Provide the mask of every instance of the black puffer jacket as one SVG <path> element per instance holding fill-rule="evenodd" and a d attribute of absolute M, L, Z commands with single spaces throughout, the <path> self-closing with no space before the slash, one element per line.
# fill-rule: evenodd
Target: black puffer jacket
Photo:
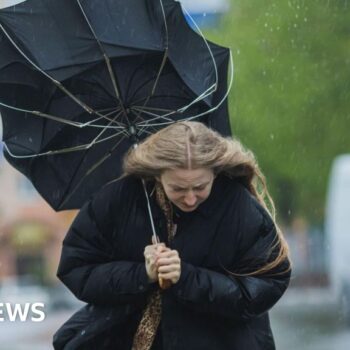
<path fill-rule="evenodd" d="M 266 212 L 241 184 L 220 174 L 215 180 L 210 196 L 193 213 L 179 213 L 177 233 L 170 247 L 178 250 L 182 263 L 181 277 L 177 284 L 162 292 L 162 319 L 154 349 L 175 350 L 270 350 L 275 349 L 267 312 L 279 299 L 287 287 L 290 276 L 289 265 L 286 261 L 266 275 L 238 277 L 231 276 L 227 271 L 252 271 L 265 264 L 277 253 L 275 226 Z M 108 185 L 83 207 L 71 227 L 64 241 L 58 276 L 74 295 L 88 304 L 63 325 L 54 336 L 54 349 L 97 349 L 130 350 L 133 337 L 149 294 L 156 288 L 157 284 L 148 284 L 143 255 L 144 247 L 151 242 L 151 227 L 141 181 L 135 178 L 126 178 Z M 152 196 L 151 202 L 156 228 L 162 240 L 167 240 L 165 217 Z"/>

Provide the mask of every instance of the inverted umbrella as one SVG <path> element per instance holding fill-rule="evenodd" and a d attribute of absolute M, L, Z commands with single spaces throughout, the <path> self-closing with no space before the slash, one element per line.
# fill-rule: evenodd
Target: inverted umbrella
<path fill-rule="evenodd" d="M 183 15 L 180 4 L 171 0 L 129 0 L 125 1 L 103 0 L 25 0 L 15 5 L 0 9 L 0 110 L 3 122 L 3 139 L 5 147 L 5 156 L 10 163 L 29 178 L 39 192 L 55 210 L 79 208 L 90 195 L 106 183 L 120 175 L 122 156 L 129 147 L 160 128 L 180 120 L 200 120 L 225 135 L 230 134 L 226 97 L 228 92 L 226 83 L 230 54 L 229 50 L 207 41 L 188 26 Z"/>

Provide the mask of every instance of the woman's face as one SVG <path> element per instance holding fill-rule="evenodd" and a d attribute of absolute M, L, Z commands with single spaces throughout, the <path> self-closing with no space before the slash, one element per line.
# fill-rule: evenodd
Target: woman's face
<path fill-rule="evenodd" d="M 158 181 L 160 181 L 169 200 L 181 210 L 185 212 L 190 212 L 194 210 L 203 202 L 207 199 L 210 193 L 215 176 L 212 170 L 207 168 L 202 168 L 187 170 L 189 169 L 176 168 L 178 169 L 167 170 L 163 172 Z"/>

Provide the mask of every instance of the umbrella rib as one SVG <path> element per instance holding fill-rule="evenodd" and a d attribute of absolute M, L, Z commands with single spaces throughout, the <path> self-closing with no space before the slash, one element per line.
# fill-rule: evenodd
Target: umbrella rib
<path fill-rule="evenodd" d="M 112 121 L 107 125 L 103 128 L 103 129 L 93 140 L 88 148 L 92 147 L 96 142 L 108 129 L 107 127 L 112 123 Z M 123 112 L 121 111 L 113 118 L 115 119 Z"/>
<path fill-rule="evenodd" d="M 133 71 L 128 81 L 125 91 L 125 99 L 130 102 L 131 98 L 129 98 L 129 92 L 132 85 L 134 79 L 136 75 L 143 65 L 143 62 L 141 62 Z M 133 95 L 134 97 L 134 94 Z"/>
<path fill-rule="evenodd" d="M 195 21 L 183 6 L 182 6 L 185 12 L 189 17 L 195 26 L 207 47 L 212 60 L 215 74 L 215 83 L 207 89 L 190 103 L 182 107 L 175 111 L 168 114 L 169 115 L 176 113 L 183 113 L 188 109 L 194 104 L 204 99 L 208 96 L 212 94 L 217 90 L 219 78 L 218 77 L 218 72 L 216 62 L 212 51 L 205 37 Z M 218 104 L 216 108 L 209 109 L 208 111 L 197 115 L 192 117 L 192 119 L 196 118 L 202 115 L 207 114 L 217 109 L 221 104 L 227 96 L 231 88 L 232 84 L 230 86 L 223 100 Z M 150 97 L 146 99 L 145 105 L 147 103 Z M 230 50 L 230 56 L 232 61 L 232 55 Z M 162 4 L 161 5 L 163 12 L 164 10 Z M 162 117 L 167 116 L 166 114 Z M 163 14 L 165 16 L 164 11 Z M 166 24 L 166 18 L 165 21 Z"/>
<path fill-rule="evenodd" d="M 58 150 L 50 151 L 37 154 L 28 155 L 24 156 L 17 156 L 12 153 L 4 142 L 7 152 L 14 158 L 32 158 L 40 156 L 49 155 L 59 154 L 82 150 L 91 148 L 92 146 L 96 144 L 110 139 L 117 136 L 122 133 L 126 134 L 125 133 L 125 129 L 117 133 L 100 140 L 99 139 L 107 129 L 107 127 L 114 121 L 112 120 L 109 125 L 105 126 L 103 130 L 88 144 L 76 146 L 77 147 L 70 147 Z M 116 118 L 123 112 L 121 111 L 114 117 Z"/>
<path fill-rule="evenodd" d="M 199 102 L 204 99 L 208 96 L 212 94 L 216 89 L 215 85 L 213 85 L 210 87 L 200 95 L 192 101 L 187 105 L 178 109 L 179 112 L 183 112 L 190 108 L 190 107 L 198 102 Z"/>
<path fill-rule="evenodd" d="M 193 120 L 210 113 L 218 109 L 227 98 L 231 89 L 233 84 L 234 74 L 234 66 L 232 54 L 232 52 L 230 49 L 230 79 L 228 88 L 225 94 L 221 100 L 217 104 L 217 105 L 210 109 L 204 112 L 200 113 L 196 115 L 181 119 L 178 121 L 187 120 Z M 142 122 L 141 123 L 137 125 L 142 127 L 147 126 L 154 126 L 152 127 L 168 125 L 172 123 L 173 122 L 167 122 L 152 124 L 141 124 Z M 183 113 L 186 110 L 182 108 L 175 112 Z M 164 115 L 161 117 L 165 117 L 174 113 L 169 113 Z M 146 111 L 143 112 L 146 113 Z"/>
<path fill-rule="evenodd" d="M 171 98 L 181 100 L 188 100 L 188 98 L 183 97 L 175 95 L 171 95 L 167 94 L 168 95 L 159 95 L 153 96 L 153 99 L 160 98 Z M 135 103 L 138 103 L 146 99 L 148 97 L 144 97 L 144 98 L 134 101 L 132 105 L 130 106 L 135 106 Z M 170 112 L 175 111 L 173 110 L 169 110 Z M 138 106 L 141 107 L 143 106 Z"/>
<path fill-rule="evenodd" d="M 106 126 L 96 124 L 92 124 L 95 122 L 101 119 L 102 119 L 102 117 L 97 118 L 91 121 L 84 123 L 76 122 L 72 121 L 59 117 L 49 114 L 38 111 L 24 109 L 8 105 L 2 102 L 0 102 L 0 106 L 13 110 L 20 112 L 31 114 L 35 115 L 36 116 L 48 119 L 55 121 L 72 126 L 73 126 L 78 128 L 91 127 L 101 128 Z M 119 122 L 120 126 L 113 126 L 109 128 L 112 128 L 119 129 L 123 128 L 123 130 L 126 126 Z M 105 119 L 107 115 L 103 118 Z M 113 113 L 108 113 L 111 114 Z"/>
<path fill-rule="evenodd" d="M 137 133 L 136 131 L 136 135 L 140 135 L 142 131 L 142 129 L 138 130 L 137 129 L 137 125 L 138 119 L 140 119 L 144 121 L 145 121 L 145 120 L 141 118 L 140 113 L 134 113 L 133 109 L 131 107 L 130 111 L 135 115 L 134 124 L 136 127 Z M 155 131 L 157 131 L 155 127 L 154 129 L 153 127 L 151 128 Z"/>
<path fill-rule="evenodd" d="M 186 13 L 194 24 L 200 35 L 203 39 L 205 44 L 207 47 L 212 60 L 215 74 L 215 83 L 204 91 L 203 93 L 196 98 L 190 103 L 180 108 L 175 111 L 171 111 L 170 113 L 164 116 L 170 115 L 176 113 L 183 113 L 193 105 L 199 102 L 212 94 L 217 90 L 218 82 L 219 78 L 218 77 L 218 72 L 216 62 L 212 51 L 205 37 L 200 29 L 197 24 L 184 7 L 183 8 Z M 165 28 L 166 32 L 167 43 L 165 52 L 162 63 L 153 87 L 150 96 L 146 97 L 143 106 L 145 107 L 154 93 L 166 61 L 168 48 L 168 31 L 166 18 L 163 5 L 161 0 L 160 3 L 164 19 Z M 209 113 L 215 109 L 209 109 L 205 114 Z M 133 97 L 140 89 L 140 87 L 135 93 L 134 91 Z M 141 86 L 141 88 L 150 81 L 150 80 Z M 221 101 L 216 109 L 220 106 L 223 101 Z M 200 115 L 192 117 L 194 118 L 204 114 L 200 114 Z"/>
<path fill-rule="evenodd" d="M 102 113 L 104 112 L 115 111 L 121 108 L 119 107 L 109 107 L 111 108 L 107 108 L 98 110 L 95 111 Z"/>
<path fill-rule="evenodd" d="M 116 108 L 104 115 L 105 118 L 117 126 L 108 126 L 108 128 L 116 128 L 114 129 L 123 128 L 123 130 L 126 126 L 125 124 L 115 120 L 116 118 L 120 116 L 122 112 L 120 107 Z M 92 122 L 88 122 L 89 124 L 88 126 L 92 125 L 93 126 L 100 127 L 104 127 L 107 125 L 90 124 Z M 109 116 L 115 114 L 113 113 L 117 113 L 117 115 L 114 119 L 110 119 Z M 94 121 L 97 121 L 101 119 L 102 118 L 99 118 Z"/>
<path fill-rule="evenodd" d="M 42 69 L 32 60 L 25 54 L 23 50 L 19 47 L 6 30 L 0 22 L 0 28 L 1 30 L 14 47 L 21 55 L 24 59 L 28 62 L 38 71 L 47 78 L 60 90 L 69 97 L 76 103 L 79 105 L 86 111 L 90 114 L 95 114 L 102 118 L 104 118 L 104 116 L 98 112 L 93 109 L 75 96 L 57 80 L 52 77 Z"/>
<path fill-rule="evenodd" d="M 225 94 L 222 99 L 218 103 L 216 106 L 206 111 L 193 116 L 192 116 L 178 120 L 179 121 L 187 120 L 188 121 L 194 120 L 200 117 L 213 112 L 214 111 L 218 109 L 227 98 L 232 87 L 234 75 L 234 67 L 232 53 L 230 49 L 230 68 L 231 66 L 230 73 L 230 81 L 229 86 Z M 162 122 L 164 123 L 159 123 L 146 125 L 148 127 L 149 126 L 155 127 L 160 126 L 168 125 L 172 123 L 173 122 Z M 141 124 L 140 124 L 138 125 L 141 126 L 146 126 Z"/>
<path fill-rule="evenodd" d="M 197 24 L 193 18 L 186 9 L 181 2 L 181 5 L 184 11 L 188 17 L 194 25 L 199 33 L 208 49 L 210 55 L 213 62 L 213 65 L 215 73 L 215 80 L 216 78 L 215 86 L 215 90 L 212 92 L 214 93 L 217 89 L 218 84 L 219 80 L 217 67 L 215 59 L 212 51 L 209 45 L 207 40 Z"/>
<path fill-rule="evenodd" d="M 142 112 L 140 113 L 139 114 L 138 116 L 139 118 L 141 113 L 142 113 L 147 114 L 152 116 L 156 116 L 156 118 L 146 120 L 142 120 L 140 123 L 136 123 L 137 118 L 136 117 L 135 124 L 138 125 L 143 122 L 147 124 L 143 126 L 142 127 L 138 132 L 139 136 L 141 134 L 148 125 L 148 123 L 158 119 L 164 119 L 170 121 L 172 121 L 172 119 L 164 117 L 161 115 L 155 113 L 150 112 L 153 110 L 158 111 L 162 111 L 167 112 L 172 110 L 163 109 L 159 108 L 146 107 L 142 108 L 138 106 L 134 106 L 130 109 L 136 109 L 134 110 Z"/>
<path fill-rule="evenodd" d="M 147 106 L 148 103 L 150 99 L 154 94 L 160 78 L 160 76 L 165 66 L 168 55 L 168 48 L 166 47 L 164 55 L 158 72 L 154 83 L 152 88 L 151 93 L 146 99 L 144 103 L 143 107 Z"/>
<path fill-rule="evenodd" d="M 6 143 L 7 142 L 3 142 L 5 148 L 11 157 L 18 159 L 35 158 L 50 155 L 62 154 L 67 153 L 86 150 L 90 148 L 91 147 L 91 143 L 86 144 L 73 147 L 69 147 L 56 150 L 53 150 L 45 152 L 28 155 L 20 156 L 22 155 L 16 155 L 11 152 Z M 109 140 L 118 136 L 122 134 L 127 135 L 124 130 L 123 130 L 114 134 L 99 140 L 94 142 L 94 144 L 98 144 Z"/>
<path fill-rule="evenodd" d="M 32 111 L 16 107 L 8 105 L 2 102 L 0 102 L 0 106 L 13 110 L 20 112 L 28 113 L 33 115 L 42 117 L 59 122 L 73 126 L 78 127 L 82 127 L 82 123 L 70 121 L 60 117 L 54 116 L 50 114 L 44 113 L 37 111 Z"/>
<path fill-rule="evenodd" d="M 157 79 L 157 75 L 152 76 L 152 77 L 145 81 L 140 85 L 138 87 L 133 93 L 132 96 L 130 96 L 129 100 L 132 101 L 132 100 L 137 93 L 145 86 L 149 83 L 153 81 L 151 80 Z M 143 98 L 136 101 L 134 101 L 134 103 L 136 102 L 137 103 L 147 99 L 148 98 L 152 96 L 146 96 L 148 97 L 143 97 Z M 164 76 L 171 74 L 171 72 L 169 72 L 165 74 L 164 73 L 162 77 L 166 77 Z"/>
<path fill-rule="evenodd" d="M 85 20 L 94 38 L 97 43 L 105 61 L 114 90 L 117 98 L 119 102 L 124 114 L 128 121 L 126 109 L 120 96 L 117 79 L 113 71 L 110 60 L 101 42 L 98 38 L 95 31 L 90 22 L 88 18 L 80 1 L 81 0 L 77 0 L 78 5 Z"/>
<path fill-rule="evenodd" d="M 168 118 L 165 116 L 158 114 L 155 113 L 147 110 L 142 109 L 144 108 L 138 108 L 134 107 L 131 109 L 137 110 L 135 111 L 139 112 L 155 117 L 155 118 L 147 120 L 143 120 L 143 121 L 137 124 L 138 125 L 143 122 L 148 123 L 154 120 L 159 119 L 164 119 L 168 121 L 173 121 L 172 119 Z"/>
<path fill-rule="evenodd" d="M 133 105 L 132 108 L 137 108 L 145 110 L 157 111 L 164 112 L 172 112 L 173 110 L 162 108 L 153 107 L 141 106 Z"/>
<path fill-rule="evenodd" d="M 153 116 L 157 116 L 154 118 L 146 120 L 143 120 L 144 124 L 140 124 L 143 122 L 141 122 L 136 125 L 141 126 L 141 127 L 138 132 L 138 136 L 139 135 L 148 127 L 151 127 L 154 129 L 152 130 L 157 130 L 153 127 L 152 126 L 152 124 L 148 124 L 151 122 L 155 120 L 162 119 L 164 119 L 171 123 L 175 122 L 174 121 L 173 119 L 168 118 L 161 116 L 163 115 L 158 115 L 156 114 L 140 108 L 134 108 L 135 110 L 141 112 L 137 115 L 139 116 L 142 113 L 147 114 Z"/>
<path fill-rule="evenodd" d="M 162 0 L 159 0 L 160 5 L 164 22 L 165 34 L 165 49 L 161 64 L 160 66 L 155 80 L 150 94 L 146 99 L 143 105 L 143 107 L 147 106 L 148 103 L 150 99 L 154 94 L 160 78 L 162 72 L 165 66 L 167 60 L 169 47 L 169 34 L 168 30 L 167 21 L 163 5 Z"/>
<path fill-rule="evenodd" d="M 151 94 L 147 99 L 144 104 L 144 108 L 146 106 L 151 96 L 155 95 L 154 94 L 160 78 L 160 76 L 164 68 L 168 56 L 169 44 L 169 35 L 167 21 L 162 0 L 159 0 L 159 1 L 161 8 L 164 21 L 165 35 L 166 40 L 165 49 L 164 55 L 155 81 L 153 87 L 151 91 Z"/>
<path fill-rule="evenodd" d="M 69 193 L 67 197 L 64 199 L 60 205 L 60 207 L 64 206 L 65 204 L 72 196 L 81 185 L 83 182 L 83 180 L 93 172 L 111 156 L 113 152 L 119 145 L 124 139 L 122 136 L 114 146 L 97 162 L 91 166 L 81 178 L 79 181 Z M 68 186 L 66 192 L 67 193 L 69 189 L 70 186 Z M 72 176 L 72 180 L 73 178 L 75 176 Z"/>
<path fill-rule="evenodd" d="M 140 134 L 145 133 L 149 135 L 150 135 L 154 134 L 152 132 L 147 130 L 144 128 L 142 129 L 138 132 L 138 135 L 142 135 Z M 154 130 L 156 130 L 155 127 Z"/>
<path fill-rule="evenodd" d="M 89 113 L 92 114 L 93 110 L 88 106 L 78 99 L 71 93 L 58 81 L 53 78 L 32 61 L 14 41 L 5 29 L 2 24 L 0 24 L 0 28 L 16 49 L 28 62 L 40 72 L 53 82 L 56 86 L 76 102 L 82 107 Z"/>

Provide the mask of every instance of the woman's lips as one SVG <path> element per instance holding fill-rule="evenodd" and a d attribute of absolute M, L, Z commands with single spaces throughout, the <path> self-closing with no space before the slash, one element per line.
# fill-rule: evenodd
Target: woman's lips
<path fill-rule="evenodd" d="M 194 206 L 189 206 L 185 204 L 182 204 L 183 207 L 187 209 L 195 209 L 197 206 L 197 204 L 193 205 Z"/>

